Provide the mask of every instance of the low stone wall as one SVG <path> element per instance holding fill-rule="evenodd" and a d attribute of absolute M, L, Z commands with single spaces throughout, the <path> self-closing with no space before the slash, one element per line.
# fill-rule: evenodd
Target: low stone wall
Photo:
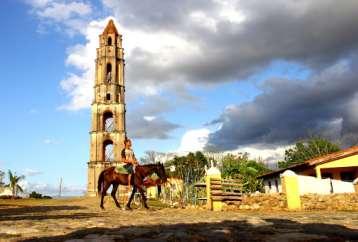
<path fill-rule="evenodd" d="M 358 193 L 349 194 L 341 194 L 319 195 L 312 194 L 306 195 L 301 196 L 302 210 L 331 210 L 354 211 L 358 211 Z M 243 196 L 242 201 L 234 204 L 228 204 L 224 205 L 224 210 L 265 210 L 270 211 L 287 210 L 287 205 L 286 198 L 285 194 L 249 194 Z"/>
<path fill-rule="evenodd" d="M 286 198 L 284 194 L 247 194 L 242 197 L 242 201 L 235 204 L 228 204 L 223 208 L 227 208 L 229 210 L 233 209 L 248 210 L 284 210 L 287 206 L 286 202 Z"/>
<path fill-rule="evenodd" d="M 348 193 L 344 194 L 340 194 L 320 195 L 313 195 L 315 194 L 301 196 L 301 200 L 303 207 L 304 210 L 339 210 L 354 211 L 358 211 L 358 194 L 356 193 Z"/>

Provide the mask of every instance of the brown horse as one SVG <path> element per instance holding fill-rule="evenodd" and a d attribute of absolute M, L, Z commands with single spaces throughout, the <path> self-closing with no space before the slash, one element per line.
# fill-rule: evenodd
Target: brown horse
<path fill-rule="evenodd" d="M 137 165 L 135 169 L 135 173 L 132 175 L 131 182 L 133 189 L 129 200 L 126 206 L 127 209 L 131 209 L 130 205 L 136 191 L 139 190 L 142 198 L 142 202 L 145 208 L 148 208 L 145 195 L 144 196 L 143 186 L 148 187 L 157 185 L 166 182 L 167 178 L 165 171 L 164 165 L 160 163 L 157 164 Z M 99 176 L 98 183 L 98 193 L 101 194 L 101 198 L 100 207 L 104 210 L 103 201 L 104 197 L 110 185 L 113 185 L 111 195 L 117 207 L 120 208 L 120 205 L 115 196 L 119 185 L 128 185 L 128 174 L 120 174 L 115 171 L 115 167 L 112 166 L 102 171 Z M 159 181 L 155 182 L 149 181 L 149 182 L 144 179 L 154 173 L 158 174 Z"/>

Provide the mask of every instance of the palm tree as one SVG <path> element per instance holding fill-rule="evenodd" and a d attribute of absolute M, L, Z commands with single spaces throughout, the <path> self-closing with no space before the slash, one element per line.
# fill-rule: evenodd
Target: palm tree
<path fill-rule="evenodd" d="M 15 172 L 14 175 L 9 169 L 8 173 L 9 177 L 9 184 L 8 184 L 4 187 L 9 187 L 12 191 L 12 196 L 15 197 L 17 196 L 17 191 L 23 192 L 23 191 L 22 187 L 18 184 L 20 180 L 21 180 L 25 178 L 25 176 L 16 176 Z"/>
<path fill-rule="evenodd" d="M 4 186 L 3 179 L 5 174 L 6 173 L 0 170 L 0 188 Z"/>

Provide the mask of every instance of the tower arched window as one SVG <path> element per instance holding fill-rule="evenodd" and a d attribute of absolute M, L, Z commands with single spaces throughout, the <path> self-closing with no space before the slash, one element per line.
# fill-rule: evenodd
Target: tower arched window
<path fill-rule="evenodd" d="M 106 162 L 112 162 L 114 160 L 114 156 L 113 141 L 111 140 L 105 140 L 103 144 L 103 148 L 104 160 Z"/>
<path fill-rule="evenodd" d="M 106 70 L 106 78 L 107 82 L 108 82 L 110 83 L 112 79 L 112 67 L 111 63 L 107 63 Z"/>
<path fill-rule="evenodd" d="M 103 123 L 104 131 L 108 132 L 112 132 L 114 129 L 114 122 L 113 113 L 111 112 L 105 112 L 103 115 Z"/>
<path fill-rule="evenodd" d="M 111 63 L 107 63 L 107 73 L 111 72 L 112 71 L 112 67 Z"/>
<path fill-rule="evenodd" d="M 107 45 L 111 46 L 112 44 L 112 38 L 110 37 L 108 37 L 107 41 Z"/>

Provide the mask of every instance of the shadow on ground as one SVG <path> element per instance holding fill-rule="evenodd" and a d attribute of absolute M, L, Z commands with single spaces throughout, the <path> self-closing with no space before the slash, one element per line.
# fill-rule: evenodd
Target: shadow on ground
<path fill-rule="evenodd" d="M 38 220 L 55 218 L 68 218 L 72 217 L 76 218 L 76 217 L 80 218 L 97 216 L 96 214 L 86 213 L 76 213 L 69 215 L 47 215 L 46 213 L 53 211 L 61 211 L 63 210 L 67 211 L 71 211 L 83 209 L 87 209 L 86 207 L 76 206 L 20 206 L 22 205 L 14 207 L 8 208 L 0 208 L 0 221 L 23 220 Z M 36 213 L 41 213 L 39 214 L 33 215 Z M 6 206 L 5 204 L 1 207 Z"/>
<path fill-rule="evenodd" d="M 122 242 L 132 241 L 136 242 L 143 241 L 149 242 L 172 241 L 243 241 L 286 241 L 290 242 L 299 241 L 358 241 L 358 230 L 350 229 L 341 225 L 318 223 L 300 223 L 295 221 L 284 219 L 265 219 L 254 223 L 246 220 L 238 221 L 225 221 L 217 223 L 204 223 L 163 225 L 133 226 L 123 226 L 115 228 L 91 228 L 78 230 L 68 234 L 54 237 L 35 237 L 31 239 L 21 240 L 19 241 L 63 241 L 73 239 L 82 239 L 85 241 L 115 241 Z"/>

